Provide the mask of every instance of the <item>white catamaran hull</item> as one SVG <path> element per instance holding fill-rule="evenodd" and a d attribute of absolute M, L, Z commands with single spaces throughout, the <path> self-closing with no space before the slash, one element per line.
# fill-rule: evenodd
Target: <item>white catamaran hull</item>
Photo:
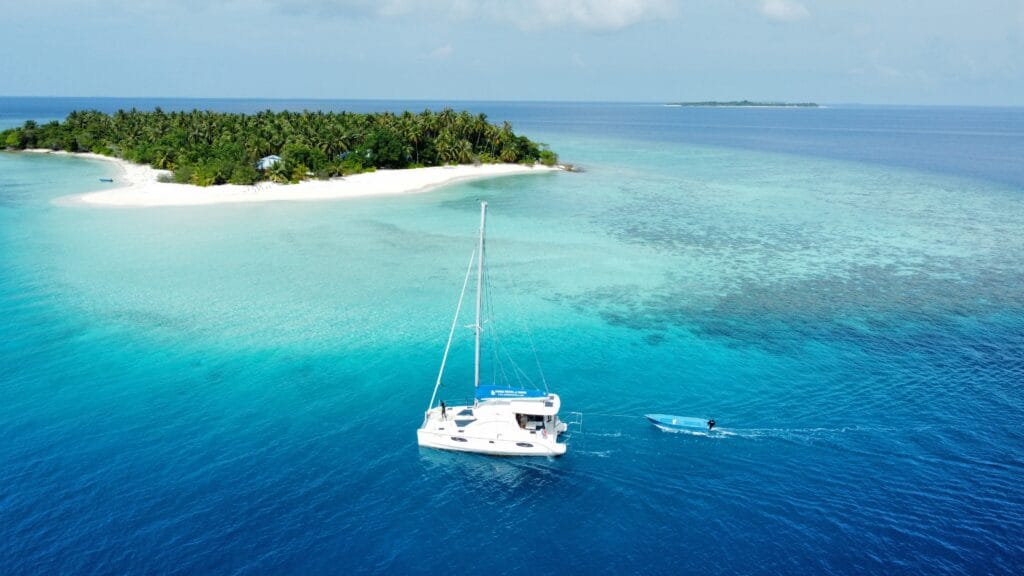
<path fill-rule="evenodd" d="M 560 456 L 566 453 L 566 444 L 557 441 L 558 435 L 566 429 L 565 424 L 554 418 L 550 424 L 550 431 L 544 427 L 533 429 L 522 429 L 511 416 L 502 413 L 487 415 L 491 408 L 486 406 L 476 408 L 476 416 L 472 419 L 458 415 L 473 414 L 475 408 L 468 406 L 455 406 L 447 408 L 447 417 L 443 420 L 438 407 L 428 412 L 427 423 L 417 431 L 418 444 L 423 447 L 448 450 L 506 456 Z"/>
<path fill-rule="evenodd" d="M 513 440 L 498 438 L 493 439 L 469 436 L 465 434 L 446 434 L 442 432 L 432 432 L 420 429 L 417 434 L 419 445 L 427 448 L 476 453 L 499 456 L 560 456 L 566 453 L 566 445 L 555 442 L 541 441 L 534 439 Z"/>

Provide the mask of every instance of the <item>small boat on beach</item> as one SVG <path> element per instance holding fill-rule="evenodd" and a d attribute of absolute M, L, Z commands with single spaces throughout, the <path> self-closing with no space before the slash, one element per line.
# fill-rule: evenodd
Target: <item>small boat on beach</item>
<path fill-rule="evenodd" d="M 568 429 L 568 424 L 559 419 L 560 398 L 546 389 L 530 388 L 506 382 L 481 383 L 481 309 L 484 284 L 484 236 L 487 204 L 483 201 L 481 208 L 479 246 L 470 258 L 463 286 L 433 393 L 421 426 L 417 431 L 418 445 L 429 448 L 503 456 L 562 456 L 566 451 L 566 444 L 558 438 Z M 474 396 L 471 404 L 448 406 L 442 401 L 435 406 L 444 373 L 444 369 L 475 259 L 477 266 L 476 319 L 471 327 L 475 331 Z"/>
<path fill-rule="evenodd" d="M 100 178 L 99 181 L 101 182 L 110 183 L 114 182 L 113 178 Z"/>
<path fill-rule="evenodd" d="M 710 433 L 714 431 L 715 421 L 701 418 L 669 415 L 661 414 L 648 414 L 644 416 L 655 426 L 663 430 L 670 431 L 698 433 Z"/>

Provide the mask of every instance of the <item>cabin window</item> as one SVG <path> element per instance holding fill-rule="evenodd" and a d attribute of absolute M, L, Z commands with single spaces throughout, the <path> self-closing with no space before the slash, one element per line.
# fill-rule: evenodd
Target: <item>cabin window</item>
<path fill-rule="evenodd" d="M 468 442 L 468 440 L 464 438 L 460 437 L 456 437 L 454 436 L 450 438 L 452 439 L 451 440 L 459 442 Z"/>
<path fill-rule="evenodd" d="M 516 420 L 520 428 L 527 430 L 537 430 L 544 427 L 544 416 L 538 415 L 520 414 L 516 414 Z"/>
<path fill-rule="evenodd" d="M 528 448 L 532 448 L 534 444 L 523 442 L 518 442 L 515 444 L 519 447 Z"/>

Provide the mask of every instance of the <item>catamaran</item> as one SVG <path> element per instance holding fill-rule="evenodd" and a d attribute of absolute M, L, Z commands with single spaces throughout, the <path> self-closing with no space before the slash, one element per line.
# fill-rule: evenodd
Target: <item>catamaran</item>
<path fill-rule="evenodd" d="M 435 387 L 422 424 L 417 433 L 418 445 L 430 448 L 506 456 L 560 456 L 566 452 L 566 444 L 558 440 L 567 429 L 569 425 L 559 419 L 560 397 L 545 390 L 496 384 L 481 384 L 481 309 L 483 294 L 486 213 L 487 203 L 481 202 L 479 245 L 470 258 L 462 290 L 445 349 Z M 472 404 L 447 407 L 443 401 L 435 405 L 444 374 L 445 366 L 473 266 L 474 259 L 477 265 L 476 320 L 471 327 L 475 330 L 474 367 L 474 398 Z"/>

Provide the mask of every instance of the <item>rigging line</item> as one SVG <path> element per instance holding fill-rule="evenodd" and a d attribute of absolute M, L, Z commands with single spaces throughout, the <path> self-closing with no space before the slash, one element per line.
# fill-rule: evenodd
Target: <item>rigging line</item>
<path fill-rule="evenodd" d="M 485 268 L 483 272 L 483 285 L 485 297 L 484 300 L 489 327 L 485 334 L 485 336 L 490 344 L 490 353 L 492 364 L 492 382 L 496 384 L 500 382 L 507 385 L 509 379 L 505 371 L 504 365 L 501 361 L 500 349 L 502 348 L 499 335 L 494 322 L 494 312 L 491 281 L 489 268 Z M 499 371 L 501 378 L 499 382 Z"/>
<path fill-rule="evenodd" d="M 483 272 L 484 305 L 489 319 L 487 322 L 491 327 L 484 333 L 491 345 L 491 355 L 493 363 L 493 372 L 496 383 L 500 370 L 501 382 L 507 386 L 511 386 L 514 380 L 519 387 L 525 388 L 527 385 L 535 389 L 539 389 L 537 385 L 521 366 L 517 363 L 502 339 L 494 321 L 495 316 L 494 311 L 493 285 L 489 268 L 485 268 Z M 528 328 L 524 323 L 520 321 L 520 326 L 526 328 L 529 337 L 535 360 L 539 366 L 539 359 Z M 506 368 L 503 356 L 511 366 L 511 376 Z M 547 386 L 545 381 L 545 392 L 547 392 Z"/>
<path fill-rule="evenodd" d="M 492 342 L 492 346 L 491 350 L 495 376 L 495 382 L 497 382 L 498 371 L 500 371 L 502 384 L 507 385 L 510 381 L 506 372 L 504 363 L 501 360 L 501 353 L 503 349 L 503 346 L 498 335 L 497 331 L 492 328 L 489 334 Z"/>
<path fill-rule="evenodd" d="M 492 323 L 492 327 L 488 334 L 491 345 L 490 349 L 495 383 L 500 383 L 504 385 L 508 385 L 509 379 L 505 365 L 502 361 L 501 357 L 503 346 L 499 336 Z"/>
<path fill-rule="evenodd" d="M 516 383 L 519 387 L 524 388 L 528 386 L 536 389 L 538 388 L 535 383 L 515 359 L 509 349 L 504 343 L 499 334 L 495 331 L 499 343 L 500 349 L 511 366 L 512 370 L 512 374 L 515 378 Z M 518 297 L 513 290 L 514 297 L 516 297 L 517 309 L 522 309 L 518 302 Z M 524 328 L 524 323 L 520 321 L 519 326 Z M 514 278 L 511 283 L 514 287 Z M 509 380 L 511 384 L 511 377 Z"/>
<path fill-rule="evenodd" d="M 513 369 L 513 373 L 516 377 L 517 382 L 525 388 L 524 381 L 532 387 L 537 388 L 534 382 L 530 378 L 528 374 L 520 367 L 506 347 L 502 346 L 501 349 Z"/>
<path fill-rule="evenodd" d="M 542 368 L 529 324 L 520 317 L 520 323 L 527 335 L 536 366 L 546 393 L 550 393 L 546 377 Z M 513 274 L 512 279 L 513 288 L 512 292 L 516 302 L 517 309 L 524 309 L 519 297 L 519 291 L 515 281 L 515 277 Z"/>
<path fill-rule="evenodd" d="M 520 387 L 525 387 L 526 383 L 535 388 L 538 388 L 529 376 L 516 361 L 503 342 L 497 330 L 492 330 L 493 335 L 492 338 L 496 341 L 495 354 L 500 362 L 502 353 L 513 369 L 512 373 Z M 513 381 L 508 376 L 505 370 L 504 363 L 501 362 L 502 373 L 505 378 L 506 382 L 510 383 Z"/>
<path fill-rule="evenodd" d="M 549 393 L 549 390 L 545 375 L 543 371 L 532 335 L 532 332 L 527 325 L 526 331 L 537 368 L 546 392 Z"/>
<path fill-rule="evenodd" d="M 530 386 L 538 390 L 539 388 L 530 376 L 520 364 L 506 351 L 509 360 L 518 375 L 521 376 L 521 380 L 525 380 Z M 543 373 L 541 372 L 541 376 L 545 387 L 545 392 L 548 392 L 546 381 L 543 381 Z M 535 359 L 536 357 L 536 352 L 534 351 Z"/>
<path fill-rule="evenodd" d="M 497 384 L 499 381 L 499 370 L 503 375 L 503 367 L 500 362 L 500 358 L 496 349 L 496 345 L 493 340 L 495 339 L 489 335 L 491 345 L 490 348 L 490 353 L 492 368 L 492 378 L 491 376 L 492 383 Z"/>
<path fill-rule="evenodd" d="M 429 412 L 432 407 L 442 380 L 444 370 L 461 309 L 476 253 L 474 249 L 470 257 L 464 282 L 460 295 L 456 311 L 451 327 L 447 343 L 444 352 L 439 372 L 433 393 L 425 415 L 424 424 L 429 416 Z"/>
<path fill-rule="evenodd" d="M 511 355 L 507 350 L 503 350 L 512 368 L 512 375 L 516 377 L 516 382 L 520 387 L 524 387 L 523 380 L 523 375 L 522 371 Z"/>

